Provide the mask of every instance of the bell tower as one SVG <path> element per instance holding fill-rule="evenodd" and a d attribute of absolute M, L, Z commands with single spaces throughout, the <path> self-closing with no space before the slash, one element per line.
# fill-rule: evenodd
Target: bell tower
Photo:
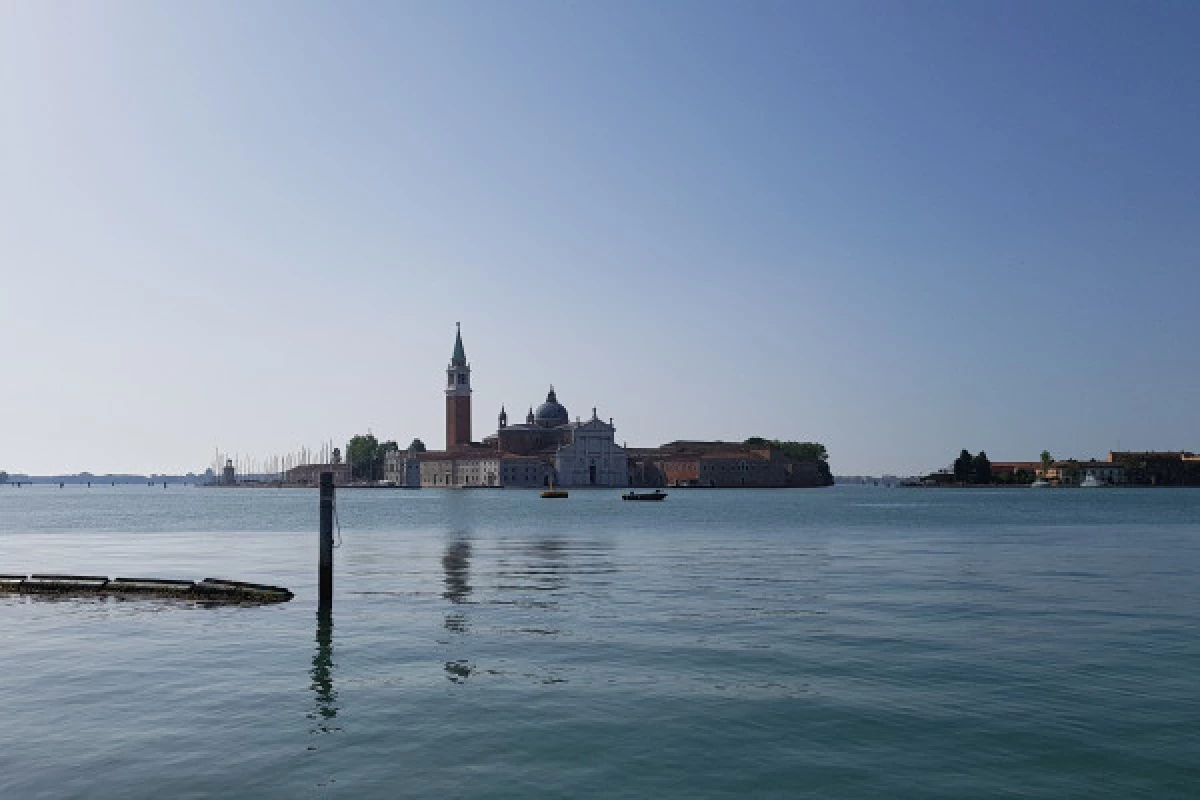
<path fill-rule="evenodd" d="M 452 358 L 447 369 L 446 402 L 446 449 L 450 450 L 471 443 L 471 397 L 470 368 L 467 362 L 461 336 L 460 323 L 456 323 L 456 339 Z"/>

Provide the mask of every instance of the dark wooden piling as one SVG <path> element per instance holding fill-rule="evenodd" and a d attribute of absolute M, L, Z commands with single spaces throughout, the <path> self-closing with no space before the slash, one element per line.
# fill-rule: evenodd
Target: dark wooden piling
<path fill-rule="evenodd" d="M 319 598 L 318 607 L 319 611 L 328 611 L 332 610 L 333 588 L 333 524 L 335 493 L 332 472 L 321 472 L 319 482 L 319 567 L 318 571 L 319 587 Z"/>

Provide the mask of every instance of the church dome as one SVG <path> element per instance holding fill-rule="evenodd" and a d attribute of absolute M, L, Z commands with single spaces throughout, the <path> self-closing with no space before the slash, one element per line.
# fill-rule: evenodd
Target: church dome
<path fill-rule="evenodd" d="M 567 409 L 557 402 L 556 394 L 552 385 L 545 402 L 537 408 L 534 416 L 537 424 L 544 427 L 555 427 L 568 424 L 569 420 Z"/>

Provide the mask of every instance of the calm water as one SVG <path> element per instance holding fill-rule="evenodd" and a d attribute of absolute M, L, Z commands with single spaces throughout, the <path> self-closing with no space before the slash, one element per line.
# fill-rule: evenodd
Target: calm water
<path fill-rule="evenodd" d="M 132 576 L 227 577 L 289 585 L 298 595 L 290 605 L 208 610 L 169 603 L 0 599 L 0 797 L 428 797 L 621 796 L 1159 798 L 1200 796 L 1200 490 L 955 491 L 845 488 L 783 491 L 674 491 L 664 504 L 622 504 L 614 491 L 575 491 L 566 502 L 517 491 L 342 491 L 338 500 L 342 532 L 333 620 L 318 620 L 315 610 L 316 492 L 187 489 L 0 487 L 0 572 L 57 571 Z"/>

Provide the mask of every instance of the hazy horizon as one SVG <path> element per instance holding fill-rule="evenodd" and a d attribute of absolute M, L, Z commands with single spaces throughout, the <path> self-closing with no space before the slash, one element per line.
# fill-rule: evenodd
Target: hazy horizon
<path fill-rule="evenodd" d="M 913 474 L 946 466 L 964 446 L 999 460 L 1035 460 L 1040 453 L 1099 459 L 1110 449 L 1200 449 L 1195 419 L 1200 377 L 1193 325 L 1200 288 L 1200 212 L 1198 6 L 1182 3 L 711 3 L 220 3 L 205 4 L 13 2 L 0 6 L 0 83 L 7 121 L 0 129 L 0 322 L 0 469 L 13 473 L 186 473 L 207 467 L 216 449 L 261 457 L 362 434 L 443 445 L 443 380 L 458 320 L 473 369 L 475 439 L 493 430 L 501 404 L 518 419 L 554 385 L 571 416 L 614 418 L 617 441 L 641 447 L 684 438 L 739 440 L 752 436 L 824 442 L 835 474 Z"/>

